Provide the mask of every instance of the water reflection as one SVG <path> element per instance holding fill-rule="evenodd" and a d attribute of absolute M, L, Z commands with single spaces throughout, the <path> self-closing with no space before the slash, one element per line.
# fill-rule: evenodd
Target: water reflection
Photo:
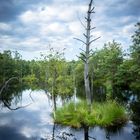
<path fill-rule="evenodd" d="M 134 121 L 135 126 L 131 123 L 129 123 L 120 130 L 120 129 L 117 130 L 112 132 L 108 129 L 104 129 L 99 127 L 89 128 L 76 130 L 68 127 L 64 127 L 53 123 L 52 115 L 53 107 L 53 102 L 50 97 L 45 91 L 41 90 L 37 90 L 33 91 L 29 89 L 23 91 L 20 89 L 15 92 L 15 89 L 14 91 L 11 95 L 12 98 L 10 98 L 10 94 L 8 99 L 12 99 L 8 101 L 13 106 L 15 102 L 16 107 L 17 106 L 29 104 L 31 105 L 29 106 L 15 111 L 11 111 L 5 107 L 1 108 L 0 117 L 0 140 L 54 140 L 94 140 L 92 139 L 101 140 L 109 139 L 112 140 L 122 140 L 126 139 L 130 140 L 134 140 L 136 139 L 134 138 L 138 136 L 136 133 L 131 133 L 134 132 L 134 128 L 138 128 Z M 57 106 L 62 104 L 61 98 L 57 98 L 56 102 Z M 30 97 L 30 92 L 31 94 L 32 100 Z M 139 111 L 139 107 L 137 111 L 138 113 Z M 11 92 L 7 93 L 8 94 Z M 138 107 L 140 106 L 139 104 Z"/>
<path fill-rule="evenodd" d="M 132 120 L 135 126 L 133 128 L 133 134 L 134 134 L 136 139 L 139 140 L 140 140 L 140 102 L 138 99 L 136 102 L 132 102 L 131 104 L 132 114 Z"/>
<path fill-rule="evenodd" d="M 32 97 L 33 96 L 35 102 L 33 103 L 29 106 L 28 107 L 17 110 L 14 112 L 4 108 L 1 110 L 0 119 L 1 117 L 0 127 L 2 126 L 11 127 L 12 129 L 13 134 L 17 134 L 17 133 L 22 135 L 29 139 L 29 138 L 31 139 L 33 137 L 40 137 L 40 136 L 45 134 L 48 130 L 50 133 L 51 129 L 53 120 L 52 121 L 51 114 L 51 108 L 47 101 L 46 95 L 45 95 L 43 91 L 36 91 L 32 93 Z M 26 90 L 23 92 L 22 99 L 22 104 L 27 104 L 31 102 L 31 98 L 30 100 L 29 95 L 30 90 Z M 2 121 L 2 125 L 1 123 Z M 0 133 L 1 135 L 1 131 Z"/>
<path fill-rule="evenodd" d="M 14 81 L 11 82 L 13 83 L 6 81 L 8 82 L 1 87 L 0 88 L 1 89 L 0 96 L 0 105 L 6 106 L 8 108 L 12 110 L 15 110 L 21 107 L 12 108 L 11 106 L 13 105 L 17 106 L 18 103 L 20 103 L 18 102 L 22 100 L 22 92 L 26 87 L 19 82 L 19 78 L 18 80 L 17 77 L 13 77 L 11 78 L 16 78 L 16 80 Z"/>

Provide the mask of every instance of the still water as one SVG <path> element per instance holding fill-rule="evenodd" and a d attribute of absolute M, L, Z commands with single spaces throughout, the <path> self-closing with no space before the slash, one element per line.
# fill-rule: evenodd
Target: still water
<path fill-rule="evenodd" d="M 0 140 L 84 140 L 84 130 L 82 129 L 77 130 L 69 128 L 70 127 L 64 127 L 53 123 L 52 113 L 53 109 L 53 105 L 47 94 L 42 90 L 36 90 L 31 92 L 31 90 L 24 90 L 20 98 L 20 102 L 16 101 L 16 99 L 15 98 L 16 106 L 22 106 L 27 105 L 29 106 L 13 111 L 12 111 L 4 107 L 1 107 L 0 112 Z M 134 133 L 134 127 L 135 127 L 132 122 L 128 122 L 122 129 L 115 132 L 116 133 L 110 132 L 108 132 L 104 129 L 98 128 L 100 127 L 90 128 L 89 131 L 89 140 L 94 140 L 92 139 L 101 140 L 136 140 L 136 137 Z M 61 105 L 61 99 L 58 99 L 57 102 L 58 105 Z M 31 98 L 30 96 L 31 93 Z"/>

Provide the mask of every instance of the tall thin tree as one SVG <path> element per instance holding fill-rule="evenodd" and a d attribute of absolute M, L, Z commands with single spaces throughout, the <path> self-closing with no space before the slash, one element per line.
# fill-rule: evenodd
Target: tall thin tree
<path fill-rule="evenodd" d="M 89 75 L 89 59 L 91 56 L 92 50 L 90 48 L 91 44 L 95 41 L 100 38 L 100 37 L 92 39 L 91 31 L 96 28 L 94 27 L 92 27 L 91 24 L 92 19 L 91 18 L 92 14 L 96 12 L 94 12 L 93 0 L 90 0 L 90 2 L 88 6 L 87 16 L 85 17 L 86 21 L 86 26 L 84 26 L 85 28 L 86 33 L 83 34 L 86 40 L 84 41 L 78 38 L 74 38 L 79 41 L 80 41 L 86 46 L 86 50 L 84 51 L 85 50 L 81 50 L 84 52 L 82 52 L 80 57 L 84 62 L 84 76 L 85 90 L 87 103 L 90 107 L 91 103 L 91 92 L 90 88 Z"/>

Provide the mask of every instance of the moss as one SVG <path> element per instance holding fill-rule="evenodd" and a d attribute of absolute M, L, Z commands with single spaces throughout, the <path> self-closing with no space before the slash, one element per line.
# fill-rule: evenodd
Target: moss
<path fill-rule="evenodd" d="M 117 125 L 119 125 L 126 122 L 127 120 L 127 118 L 125 108 L 114 101 L 105 102 L 103 103 L 99 103 L 95 102 L 92 106 L 91 112 L 89 114 L 88 109 L 88 107 L 86 103 L 87 102 L 81 101 L 75 104 L 72 102 L 60 108 L 55 112 L 55 116 L 54 121 L 59 124 L 66 125 L 76 128 L 79 128 L 85 126 L 95 126 L 97 125 L 103 127 L 107 127 Z"/>

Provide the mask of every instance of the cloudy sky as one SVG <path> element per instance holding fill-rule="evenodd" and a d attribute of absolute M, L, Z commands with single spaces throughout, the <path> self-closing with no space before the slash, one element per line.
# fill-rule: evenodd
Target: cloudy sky
<path fill-rule="evenodd" d="M 89 2 L 89 0 L 0 0 L 0 53 L 4 50 L 19 51 L 22 55 L 23 59 L 27 59 L 30 60 L 38 56 L 39 58 L 40 52 L 47 53 L 52 46 L 56 50 L 62 51 L 65 47 L 65 55 L 67 60 L 75 59 L 77 54 L 80 52 L 79 48 L 85 49 L 85 46 L 76 40 L 72 39 L 75 37 L 83 39 L 84 28 L 81 26 L 80 20 L 85 24 L 84 18 L 86 14 L 87 9 L 87 5 Z M 93 21 L 92 25 L 97 27 L 92 33 L 95 38 L 101 35 L 101 38 L 92 44 L 92 49 L 100 49 L 104 43 L 114 40 L 113 39 L 122 44 L 123 49 L 126 51 L 131 43 L 131 37 L 134 33 L 135 29 L 134 25 L 140 20 L 140 0 L 94 0 L 95 13 L 92 17 Z"/>

